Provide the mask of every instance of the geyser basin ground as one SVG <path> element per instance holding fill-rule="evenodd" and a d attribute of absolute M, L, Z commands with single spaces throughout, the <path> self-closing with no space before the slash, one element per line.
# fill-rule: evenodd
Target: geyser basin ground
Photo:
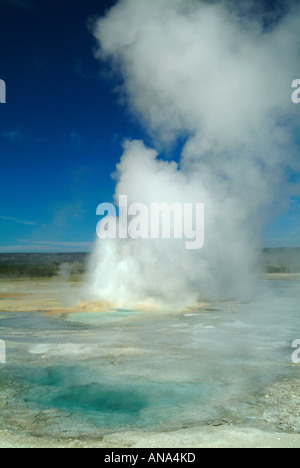
<path fill-rule="evenodd" d="M 94 305 L 75 306 L 78 284 L 59 280 L 1 282 L 0 338 L 7 342 L 7 364 L 0 367 L 0 446 L 98 446 L 111 447 L 150 446 L 154 447 L 221 446 L 300 446 L 299 406 L 300 398 L 298 380 L 299 366 L 291 363 L 292 342 L 299 337 L 299 309 L 300 287 L 299 276 L 273 275 L 266 292 L 252 303 L 211 303 L 180 312 L 169 311 L 164 313 L 139 311 L 105 310 L 93 313 Z"/>

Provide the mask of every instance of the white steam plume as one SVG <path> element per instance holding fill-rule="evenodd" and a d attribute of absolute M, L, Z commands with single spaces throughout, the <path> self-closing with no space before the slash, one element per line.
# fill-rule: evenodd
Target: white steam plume
<path fill-rule="evenodd" d="M 205 246 L 201 251 L 186 251 L 174 241 L 134 240 L 98 241 L 91 260 L 89 277 L 90 291 L 98 298 L 114 302 L 125 308 L 143 302 L 182 306 L 191 304 L 202 298 L 245 298 L 251 291 L 257 265 L 256 254 L 261 247 L 261 230 L 271 203 L 287 195 L 288 182 L 284 176 L 286 169 L 295 165 L 297 158 L 291 131 L 297 108 L 291 103 L 291 83 L 297 76 L 300 54 L 299 40 L 300 12 L 296 7 L 266 28 L 258 15 L 249 16 L 253 2 L 248 2 L 248 10 L 237 10 L 230 1 L 208 2 L 196 0 L 122 0 L 105 15 L 94 23 L 93 32 L 98 44 L 96 54 L 99 59 L 111 59 L 112 66 L 123 77 L 123 92 L 131 109 L 147 128 L 159 147 L 175 142 L 179 138 L 184 138 L 180 164 L 159 159 L 157 151 L 147 148 L 142 141 L 125 142 L 123 155 L 117 170 L 118 181 L 115 195 L 127 195 L 129 203 L 142 202 L 148 205 L 153 202 L 185 202 L 206 203 Z"/>

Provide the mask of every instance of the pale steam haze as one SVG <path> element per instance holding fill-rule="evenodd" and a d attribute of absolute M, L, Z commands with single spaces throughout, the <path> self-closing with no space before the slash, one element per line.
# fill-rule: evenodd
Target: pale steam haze
<path fill-rule="evenodd" d="M 117 171 L 116 202 L 120 195 L 127 195 L 129 203 L 142 202 L 149 206 L 154 202 L 205 203 L 205 244 L 202 250 L 185 250 L 183 240 L 98 240 L 90 262 L 88 278 L 89 290 L 93 297 L 127 307 L 143 303 L 183 307 L 205 299 L 248 299 L 253 293 L 259 273 L 258 260 L 262 246 L 261 232 L 275 206 L 283 207 L 291 191 L 295 190 L 288 178 L 289 169 L 297 170 L 297 155 L 293 139 L 293 131 L 300 112 L 291 102 L 291 83 L 298 75 L 300 59 L 299 35 L 300 11 L 292 2 L 289 13 L 266 27 L 258 16 L 251 14 L 251 1 L 243 10 L 233 7 L 234 2 L 207 2 L 196 0 L 122 0 L 104 16 L 94 21 L 92 30 L 97 41 L 96 56 L 99 60 L 107 60 L 114 72 L 122 78 L 121 94 L 135 119 L 142 123 L 152 138 L 154 148 L 149 148 L 141 141 L 127 141 Z M 180 163 L 160 158 L 159 153 L 162 149 L 175 147 L 178 141 L 183 141 Z"/>

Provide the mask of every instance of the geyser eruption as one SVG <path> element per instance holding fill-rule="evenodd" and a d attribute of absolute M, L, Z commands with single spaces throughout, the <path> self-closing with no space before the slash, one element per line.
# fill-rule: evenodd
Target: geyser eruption
<path fill-rule="evenodd" d="M 110 60 L 115 71 L 121 75 L 123 81 L 122 92 L 131 110 L 147 129 L 157 147 L 162 149 L 183 140 L 179 163 L 161 158 L 156 150 L 149 148 L 141 141 L 127 141 L 124 145 L 124 153 L 117 168 L 116 201 L 120 195 L 126 195 L 130 203 L 201 203 L 205 203 L 205 244 L 202 250 L 188 252 L 178 240 L 132 239 L 98 240 L 90 262 L 89 277 L 89 292 L 96 298 L 127 307 L 143 303 L 183 307 L 204 299 L 246 298 L 252 292 L 257 267 L 257 253 L 261 248 L 261 232 L 271 205 L 277 202 L 283 205 L 290 188 L 287 169 L 296 166 L 296 152 L 293 142 L 293 128 L 297 111 L 291 100 L 291 83 L 297 76 L 300 53 L 298 35 L 300 20 L 299 8 L 291 7 L 289 12 L 268 22 L 263 15 L 255 15 L 254 2 L 247 2 L 248 8 L 234 7 L 232 2 L 211 2 L 191 0 L 121 0 L 104 16 L 93 23 L 93 33 L 97 41 L 96 58 Z"/>

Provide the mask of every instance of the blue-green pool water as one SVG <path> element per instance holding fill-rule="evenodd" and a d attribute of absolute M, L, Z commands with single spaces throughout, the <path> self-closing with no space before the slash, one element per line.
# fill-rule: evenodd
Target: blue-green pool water
<path fill-rule="evenodd" d="M 190 405 L 208 405 L 217 391 L 216 386 L 201 382 L 157 382 L 134 378 L 128 379 L 108 381 L 99 372 L 97 376 L 92 370 L 82 366 L 66 367 L 62 366 L 42 369 L 29 369 L 22 373 L 22 382 L 29 387 L 21 395 L 28 408 L 58 409 L 67 413 L 73 418 L 89 421 L 102 428 L 130 427 L 145 427 L 165 423 L 177 413 L 177 419 Z"/>
<path fill-rule="evenodd" d="M 134 311 L 118 311 L 106 313 L 80 313 L 63 316 L 47 316 L 40 313 L 0 313 L 0 336 L 7 344 L 7 364 L 0 368 L 0 427 L 22 427 L 39 432 L 51 430 L 51 434 L 89 434 L 105 429 L 139 428 L 150 429 L 163 427 L 165 431 L 195 424 L 204 424 L 214 421 L 258 421 L 260 416 L 257 402 L 267 386 L 277 380 L 295 376 L 297 369 L 291 363 L 292 342 L 299 337 L 299 282 L 277 283 L 276 295 L 266 295 L 252 303 L 217 303 L 201 310 L 187 313 L 145 314 Z"/>

